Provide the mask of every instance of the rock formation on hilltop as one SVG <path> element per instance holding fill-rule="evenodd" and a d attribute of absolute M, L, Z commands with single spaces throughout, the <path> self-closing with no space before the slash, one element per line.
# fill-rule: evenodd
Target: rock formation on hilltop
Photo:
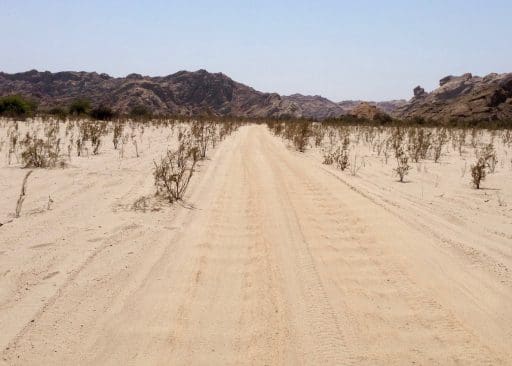
<path fill-rule="evenodd" d="M 414 89 L 414 97 L 406 104 L 395 111 L 394 115 L 399 118 L 411 118 L 418 117 L 441 121 L 459 120 L 464 121 L 507 120 L 512 120 L 512 73 L 499 74 L 493 73 L 484 77 L 474 76 L 469 73 L 459 76 L 447 76 L 441 79 L 438 88 L 429 93 L 419 86 Z"/>

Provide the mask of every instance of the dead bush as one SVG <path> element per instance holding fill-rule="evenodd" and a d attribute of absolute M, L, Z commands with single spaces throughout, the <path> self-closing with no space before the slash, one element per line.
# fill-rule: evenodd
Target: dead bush
<path fill-rule="evenodd" d="M 313 129 L 313 133 L 315 145 L 317 147 L 321 146 L 323 140 L 326 132 L 322 125 L 318 124 L 316 124 Z"/>
<path fill-rule="evenodd" d="M 358 172 L 361 168 L 365 166 L 365 161 L 364 157 L 358 160 L 358 155 L 356 154 L 354 154 L 353 162 L 350 166 L 350 173 L 352 176 L 356 176 Z M 348 163 L 348 154 L 347 156 L 347 165 Z"/>
<path fill-rule="evenodd" d="M 311 127 L 309 122 L 301 122 L 303 123 L 298 123 L 293 135 L 292 140 L 295 147 L 299 152 L 305 152 L 307 146 L 309 142 L 309 139 L 312 133 L 311 131 Z"/>
<path fill-rule="evenodd" d="M 444 145 L 448 142 L 448 137 L 446 129 L 443 128 L 437 132 L 433 145 L 433 154 L 434 162 L 438 162 L 441 156 Z"/>
<path fill-rule="evenodd" d="M 188 142 L 181 142 L 176 151 L 168 150 L 165 156 L 160 159 L 160 162 L 154 162 L 155 167 L 153 173 L 157 194 L 166 198 L 171 203 L 182 199 L 193 174 L 198 157 L 198 151 L 197 147 L 192 147 Z"/>
<path fill-rule="evenodd" d="M 334 149 L 324 150 L 324 157 L 323 164 L 330 165 L 335 164 L 337 168 L 343 171 L 350 165 L 349 160 L 348 151 L 344 150 L 340 147 Z"/>
<path fill-rule="evenodd" d="M 192 124 L 191 131 L 194 137 L 196 146 L 198 147 L 199 156 L 202 160 L 206 158 L 207 150 L 210 142 L 212 138 L 212 125 L 203 121 L 199 121 Z"/>
<path fill-rule="evenodd" d="M 486 175 L 486 162 L 484 158 L 480 157 L 474 165 L 471 165 L 471 169 L 472 181 L 473 184 L 476 189 L 480 189 L 481 181 L 485 179 Z"/>
<path fill-rule="evenodd" d="M 487 167 L 491 173 L 494 173 L 495 171 L 496 166 L 498 162 L 496 151 L 492 143 L 490 143 L 484 147 L 481 151 L 480 153 L 480 157 L 484 159 Z"/>
<path fill-rule="evenodd" d="M 498 161 L 497 157 L 496 152 L 492 143 L 489 143 L 479 151 L 476 153 L 477 157 L 477 162 L 471 166 L 471 171 L 472 183 L 475 188 L 479 190 L 481 183 L 485 178 L 487 174 L 487 169 L 489 169 L 489 172 L 494 173 L 496 165 Z"/>
<path fill-rule="evenodd" d="M 47 168 L 59 165 L 64 166 L 64 161 L 60 159 L 60 138 L 58 138 L 58 130 L 59 132 L 58 124 L 50 124 L 45 129 L 45 138 L 40 138 L 27 132 L 24 139 L 20 142 L 23 148 L 21 155 L 22 161 L 25 167 Z"/>
<path fill-rule="evenodd" d="M 324 149 L 323 154 L 323 164 L 328 165 L 332 165 L 337 160 L 337 156 L 340 150 L 339 148 L 335 150 L 334 151 L 331 147 L 330 149 Z"/>
<path fill-rule="evenodd" d="M 26 174 L 23 180 L 21 190 L 17 203 L 15 211 L 15 218 L 19 218 L 21 213 L 22 205 L 26 197 L 27 185 L 28 177 L 32 174 L 33 170 L 29 170 Z"/>
<path fill-rule="evenodd" d="M 339 155 L 338 156 L 337 161 L 336 161 L 338 169 L 339 169 L 342 171 L 344 171 L 350 165 L 349 160 L 349 158 L 347 150 L 343 150 L 341 154 Z"/>
<path fill-rule="evenodd" d="M 84 121 L 79 124 L 80 128 L 80 135 L 77 141 L 77 155 L 80 156 L 84 147 L 86 142 L 91 141 L 92 151 L 94 155 L 99 154 L 99 150 L 101 145 L 101 137 L 107 133 L 106 124 L 100 121 Z"/>
<path fill-rule="evenodd" d="M 122 137 L 124 128 L 124 124 L 121 122 L 117 122 L 114 124 L 113 133 L 113 141 L 114 149 L 117 150 L 118 148 L 119 142 Z"/>
<path fill-rule="evenodd" d="M 409 157 L 407 156 L 403 150 L 398 150 L 396 156 L 397 162 L 397 166 L 394 170 L 396 174 L 399 178 L 399 181 L 403 183 L 405 176 L 409 174 L 408 173 L 411 168 L 409 164 Z"/>
<path fill-rule="evenodd" d="M 410 128 L 409 131 L 409 137 L 408 148 L 409 154 L 414 161 L 418 163 L 420 159 L 425 159 L 430 148 L 431 148 L 432 143 L 431 139 L 432 133 L 423 128 L 415 129 Z"/>

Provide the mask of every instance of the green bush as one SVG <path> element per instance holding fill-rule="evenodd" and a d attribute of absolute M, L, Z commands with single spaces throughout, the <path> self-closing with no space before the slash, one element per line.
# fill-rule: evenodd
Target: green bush
<path fill-rule="evenodd" d="M 62 120 L 65 120 L 67 116 L 67 114 L 66 110 L 60 107 L 52 107 L 47 113 L 58 118 Z"/>
<path fill-rule="evenodd" d="M 89 101 L 85 99 L 78 99 L 74 101 L 73 101 L 69 108 L 69 114 L 76 116 L 87 115 L 91 109 L 91 106 Z"/>
<path fill-rule="evenodd" d="M 31 115 L 35 111 L 36 107 L 34 102 L 27 100 L 22 97 L 18 95 L 11 95 L 0 98 L 0 115 L 12 117 L 25 117 Z"/>
<path fill-rule="evenodd" d="M 145 106 L 139 105 L 135 105 L 130 111 L 129 116 L 134 119 L 139 119 L 150 118 L 152 114 L 151 113 Z"/>
<path fill-rule="evenodd" d="M 112 109 L 106 106 L 102 105 L 101 105 L 91 111 L 91 117 L 97 120 L 101 120 L 106 121 L 111 120 L 114 118 L 115 114 Z"/>

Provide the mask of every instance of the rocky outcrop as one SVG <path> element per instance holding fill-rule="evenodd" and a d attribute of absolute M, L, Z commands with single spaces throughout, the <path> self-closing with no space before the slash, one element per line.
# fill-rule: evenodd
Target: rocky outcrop
<path fill-rule="evenodd" d="M 306 96 L 299 94 L 294 94 L 289 96 L 282 96 L 282 102 L 281 107 L 291 115 L 295 115 L 297 114 L 303 117 L 318 120 L 323 120 L 329 118 L 335 118 L 347 113 L 339 104 L 338 104 L 318 95 L 314 96 Z"/>
<path fill-rule="evenodd" d="M 393 113 L 397 108 L 401 107 L 407 103 L 406 100 L 392 100 L 379 102 L 356 100 L 349 100 L 343 101 L 338 103 L 346 112 L 350 114 L 350 111 L 357 107 L 362 103 L 366 103 L 376 107 L 383 112 L 389 114 Z"/>
<path fill-rule="evenodd" d="M 426 96 L 427 93 L 425 91 L 421 86 L 418 86 L 413 89 L 413 93 L 415 98 L 420 98 Z"/>
<path fill-rule="evenodd" d="M 474 76 L 469 73 L 458 76 L 447 75 L 439 81 L 439 87 L 430 93 L 425 92 L 420 86 L 414 89 L 414 97 L 406 104 L 395 111 L 394 116 L 401 118 L 411 118 L 418 117 L 441 121 L 449 121 L 454 120 L 467 121 L 512 120 L 512 73 L 499 74 L 493 73 L 484 77 Z"/>
<path fill-rule="evenodd" d="M 385 113 L 376 106 L 371 104 L 367 102 L 361 102 L 358 106 L 354 107 L 349 113 L 349 114 L 358 118 L 365 119 L 373 121 L 374 120 L 384 119 L 389 116 Z"/>

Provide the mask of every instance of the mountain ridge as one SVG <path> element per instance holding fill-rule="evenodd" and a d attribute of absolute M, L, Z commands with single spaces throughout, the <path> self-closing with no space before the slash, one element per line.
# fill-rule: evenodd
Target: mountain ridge
<path fill-rule="evenodd" d="M 249 86 L 234 80 L 222 73 L 212 73 L 201 69 L 196 71 L 181 71 L 164 76 L 148 76 L 132 73 L 124 77 L 114 77 L 104 73 L 80 71 L 42 72 L 35 70 L 11 74 L 0 72 L 0 96 L 18 94 L 35 99 L 42 109 L 58 106 L 67 106 L 75 99 L 88 99 L 95 105 L 105 105 L 122 113 L 128 113 L 133 107 L 144 106 L 154 114 L 167 115 L 195 115 L 210 114 L 220 116 L 249 117 L 288 117 L 321 120 L 349 115 L 372 117 L 387 114 L 400 119 L 420 118 L 439 121 L 462 120 L 512 120 L 512 73 L 499 74 L 493 73 L 484 77 L 474 76 L 469 73 L 458 76 L 450 75 L 441 79 L 438 88 L 428 93 L 419 86 L 413 89 L 414 96 L 409 101 L 395 100 L 380 102 L 353 100 L 335 102 L 318 95 L 303 95 L 298 93 L 287 95 L 259 91 Z"/>
<path fill-rule="evenodd" d="M 54 72 L 33 70 L 11 74 L 0 72 L 0 95 L 19 94 L 35 99 L 43 109 L 58 106 L 66 106 L 74 100 L 82 98 L 91 100 L 94 105 L 106 105 L 123 113 L 128 112 L 132 107 L 143 105 L 156 114 L 171 114 L 194 115 L 207 113 L 222 116 L 257 117 L 290 117 L 320 120 L 339 117 L 348 114 L 352 108 L 345 108 L 339 103 L 318 95 L 305 95 L 297 93 L 289 95 L 280 95 L 276 93 L 259 91 L 251 87 L 233 80 L 223 73 L 212 73 L 202 69 L 195 71 L 181 71 L 164 76 L 146 76 L 132 72 L 124 77 L 114 77 L 104 73 L 80 71 L 68 71 Z"/>

